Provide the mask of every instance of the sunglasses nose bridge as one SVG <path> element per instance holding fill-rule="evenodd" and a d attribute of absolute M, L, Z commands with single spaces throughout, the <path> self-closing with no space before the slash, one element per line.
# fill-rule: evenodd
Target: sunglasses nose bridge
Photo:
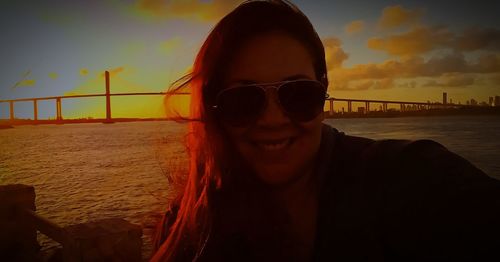
<path fill-rule="evenodd" d="M 285 110 L 281 104 L 278 91 L 280 86 L 276 85 L 267 85 L 265 86 L 260 86 L 265 93 L 265 102 L 259 117 L 257 123 L 261 125 L 274 125 L 277 123 L 283 123 L 290 120 L 289 119 Z"/>
<path fill-rule="evenodd" d="M 280 86 L 278 85 L 273 84 L 271 85 L 260 86 L 264 92 L 266 101 L 265 105 L 266 109 L 268 107 L 270 102 L 274 101 L 275 103 L 281 107 L 279 96 L 279 90 Z"/>

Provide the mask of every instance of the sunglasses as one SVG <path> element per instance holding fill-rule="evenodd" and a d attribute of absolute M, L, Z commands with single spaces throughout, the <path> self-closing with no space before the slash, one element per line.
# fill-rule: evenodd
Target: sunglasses
<path fill-rule="evenodd" d="M 245 126 L 254 123 L 261 115 L 264 111 L 267 105 L 267 92 L 272 89 L 276 90 L 278 96 L 279 104 L 287 116 L 294 121 L 305 122 L 312 120 L 323 111 L 325 101 L 328 97 L 327 91 L 327 87 L 317 80 L 298 80 L 261 84 L 238 85 L 224 89 L 218 93 L 215 100 L 216 104 L 213 107 L 216 111 L 219 118 L 224 122 L 234 126 Z"/>

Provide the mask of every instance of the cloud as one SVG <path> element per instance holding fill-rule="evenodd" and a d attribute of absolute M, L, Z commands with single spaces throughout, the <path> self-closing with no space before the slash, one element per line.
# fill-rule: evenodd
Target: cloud
<path fill-rule="evenodd" d="M 388 89 L 393 87 L 394 81 L 392 78 L 385 78 L 378 80 L 374 82 L 374 89 Z"/>
<path fill-rule="evenodd" d="M 422 57 L 416 56 L 399 59 L 395 59 L 387 60 L 381 63 L 372 63 L 355 65 L 351 68 L 336 68 L 329 70 L 336 76 L 347 77 L 350 79 L 379 79 L 391 77 L 409 78 L 416 77 L 434 77 L 449 73 L 491 73 L 500 71 L 500 56 L 484 55 L 479 58 L 477 62 L 468 62 L 462 54 L 458 53 L 452 53 L 445 55 L 432 57 L 426 61 Z M 488 62 L 483 62 L 488 60 Z"/>
<path fill-rule="evenodd" d="M 479 27 L 473 27 L 455 31 L 446 26 L 430 26 L 419 23 L 423 13 L 419 10 L 412 10 L 406 9 L 401 6 L 391 6 L 384 9 L 378 23 L 378 27 L 384 31 L 382 36 L 370 38 L 367 42 L 367 48 L 384 52 L 393 57 L 382 62 L 359 64 L 349 67 L 343 67 L 343 63 L 349 56 L 343 50 L 341 40 L 334 38 L 324 39 L 330 85 L 330 89 L 351 91 L 376 90 L 395 88 L 437 87 L 446 88 L 497 87 L 500 83 L 500 29 Z M 349 34 L 364 29 L 360 22 L 357 26 L 354 21 L 344 27 L 345 32 Z"/>
<path fill-rule="evenodd" d="M 422 57 L 418 56 L 414 56 L 387 60 L 381 63 L 377 63 L 359 64 L 349 68 L 338 67 L 336 68 L 330 68 L 329 77 L 332 89 L 353 90 L 361 90 L 364 88 L 385 89 L 395 87 L 393 80 L 400 79 L 411 79 L 423 77 L 436 79 L 428 81 L 425 86 L 468 86 L 474 84 L 478 84 L 477 79 L 472 75 L 483 74 L 490 74 L 500 72 L 500 56 L 493 54 L 486 54 L 482 55 L 475 61 L 467 61 L 463 54 L 454 52 L 444 55 L 434 56 L 426 60 Z M 368 80 L 379 81 L 377 85 L 374 81 L 370 86 L 365 82 L 359 82 Z M 415 87 L 414 83 L 409 87 Z"/>
<path fill-rule="evenodd" d="M 374 84 L 375 82 L 372 80 L 366 80 L 362 81 L 358 81 L 353 83 L 351 89 L 357 90 L 359 91 L 363 90 L 367 90 L 371 88 Z"/>
<path fill-rule="evenodd" d="M 20 80 L 16 85 L 15 88 L 22 87 L 30 87 L 35 86 L 36 82 L 36 80 L 30 79 Z"/>
<path fill-rule="evenodd" d="M 237 6 L 242 1 L 238 0 L 215 0 L 211 1 L 189 0 L 173 0 L 169 1 L 161 0 L 138 0 L 135 6 L 138 10 L 155 17 L 164 18 L 172 18 L 195 19 L 210 21 L 217 20 Z"/>
<path fill-rule="evenodd" d="M 436 80 L 435 79 L 429 80 L 421 86 L 426 87 L 465 87 L 473 85 L 475 83 L 475 79 L 474 75 L 468 74 L 450 73 L 446 73 L 448 74 L 444 74 Z"/>
<path fill-rule="evenodd" d="M 382 78 L 384 79 L 372 80 L 362 80 L 354 81 L 351 83 L 349 83 L 349 89 L 350 89 L 358 91 L 367 90 L 372 88 L 375 89 L 388 89 L 393 87 L 394 81 L 392 78 Z"/>
<path fill-rule="evenodd" d="M 360 20 L 356 20 L 354 21 L 353 21 L 344 27 L 345 32 L 352 35 L 363 31 L 364 29 L 364 21 Z"/>
<path fill-rule="evenodd" d="M 378 28 L 383 29 L 391 29 L 396 28 L 407 25 L 414 25 L 418 23 L 422 15 L 422 10 L 411 10 L 403 8 L 401 5 L 396 5 L 394 6 L 389 6 L 383 9 L 382 14 L 378 22 Z"/>
<path fill-rule="evenodd" d="M 487 50 L 500 51 L 500 29 L 490 28 L 472 27 L 474 28 L 469 28 L 463 31 L 463 33 L 456 38 L 455 43 L 453 47 L 457 50 L 464 51 Z"/>
<path fill-rule="evenodd" d="M 334 37 L 330 37 L 322 40 L 325 50 L 325 56 L 328 69 L 329 68 L 334 68 L 341 67 L 344 61 L 348 59 L 348 55 L 341 47 L 342 43 L 339 39 Z"/>
<path fill-rule="evenodd" d="M 500 86 L 500 73 L 498 73 L 490 75 L 487 79 L 487 83 L 495 86 Z"/>
<path fill-rule="evenodd" d="M 491 54 L 485 53 L 487 54 L 483 54 L 476 60 L 478 61 L 472 64 L 471 65 L 472 71 L 479 73 L 496 73 L 500 72 L 500 54 L 496 53 L 497 54 Z"/>
<path fill-rule="evenodd" d="M 414 80 L 410 81 L 404 82 L 398 84 L 397 87 L 404 88 L 413 88 L 417 87 L 417 82 Z"/>
<path fill-rule="evenodd" d="M 378 37 L 370 38 L 367 43 L 367 46 L 372 49 L 384 51 L 391 55 L 398 55 L 398 56 L 423 54 L 436 49 L 449 47 L 452 44 L 454 35 L 445 27 L 441 26 L 427 27 L 422 26 L 414 28 L 410 31 L 401 34 L 393 35 L 383 38 Z"/>
<path fill-rule="evenodd" d="M 500 29 L 477 27 L 466 29 L 458 34 L 451 32 L 446 26 L 416 26 L 409 31 L 403 33 L 390 35 L 383 37 L 375 37 L 371 38 L 367 41 L 367 45 L 370 49 L 383 51 L 390 55 L 402 56 L 423 54 L 440 49 L 447 49 L 459 52 L 487 51 L 491 51 L 495 52 L 500 51 Z"/>
<path fill-rule="evenodd" d="M 441 56 L 434 56 L 429 59 L 425 64 L 421 66 L 421 70 L 416 73 L 421 73 L 421 75 L 430 76 L 437 76 L 442 74 L 451 73 L 455 73 L 459 72 L 463 73 L 471 71 L 471 66 L 465 59 L 464 55 L 460 53 L 452 53 L 447 55 Z"/>
<path fill-rule="evenodd" d="M 49 78 L 53 79 L 54 80 L 58 78 L 58 74 L 56 72 L 52 72 L 48 74 Z"/>

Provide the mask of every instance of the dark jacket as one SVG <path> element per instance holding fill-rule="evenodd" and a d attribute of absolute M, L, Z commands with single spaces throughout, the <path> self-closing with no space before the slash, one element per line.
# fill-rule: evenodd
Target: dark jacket
<path fill-rule="evenodd" d="M 326 155 L 330 155 L 329 159 L 324 161 L 324 179 L 320 202 L 320 208 L 315 257 L 315 261 L 500 261 L 500 182 L 488 176 L 469 162 L 435 142 L 428 140 L 411 141 L 399 140 L 388 140 L 376 141 L 364 138 L 348 136 L 325 126 L 325 132 L 332 134 L 323 138 L 329 139 Z"/>
<path fill-rule="evenodd" d="M 405 140 L 385 140 L 377 141 L 365 138 L 349 136 L 325 125 L 316 172 L 321 186 L 314 256 L 313 261 L 500 261 L 500 181 L 489 177 L 466 160 L 449 151 L 438 143 L 428 140 L 411 141 Z M 245 247 L 245 236 L 235 236 L 215 237 L 213 243 L 208 244 L 206 254 L 201 256 L 200 260 L 252 261 L 256 257 L 249 248 Z M 165 215 L 163 239 L 176 212 L 175 206 Z"/>

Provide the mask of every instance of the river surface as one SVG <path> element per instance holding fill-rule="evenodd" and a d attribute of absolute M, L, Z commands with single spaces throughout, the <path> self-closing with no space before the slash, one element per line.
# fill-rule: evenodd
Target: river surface
<path fill-rule="evenodd" d="M 132 122 L 134 123 L 21 126 L 10 129 L 0 130 L 0 184 L 22 183 L 35 186 L 37 213 L 62 226 L 106 218 L 120 217 L 143 227 L 143 255 L 146 260 L 151 252 L 151 235 L 161 213 L 174 195 L 172 187 L 169 182 L 168 175 L 181 169 L 186 159 L 183 144 L 186 125 L 174 122 Z M 350 135 L 362 136 L 378 139 L 392 138 L 405 139 L 432 139 L 464 157 L 491 176 L 500 179 L 500 116 L 451 116 L 442 117 L 382 118 L 360 119 L 329 119 L 325 122 Z M 39 241 L 45 250 L 53 248 L 56 244 L 45 236 L 39 234 Z"/>

